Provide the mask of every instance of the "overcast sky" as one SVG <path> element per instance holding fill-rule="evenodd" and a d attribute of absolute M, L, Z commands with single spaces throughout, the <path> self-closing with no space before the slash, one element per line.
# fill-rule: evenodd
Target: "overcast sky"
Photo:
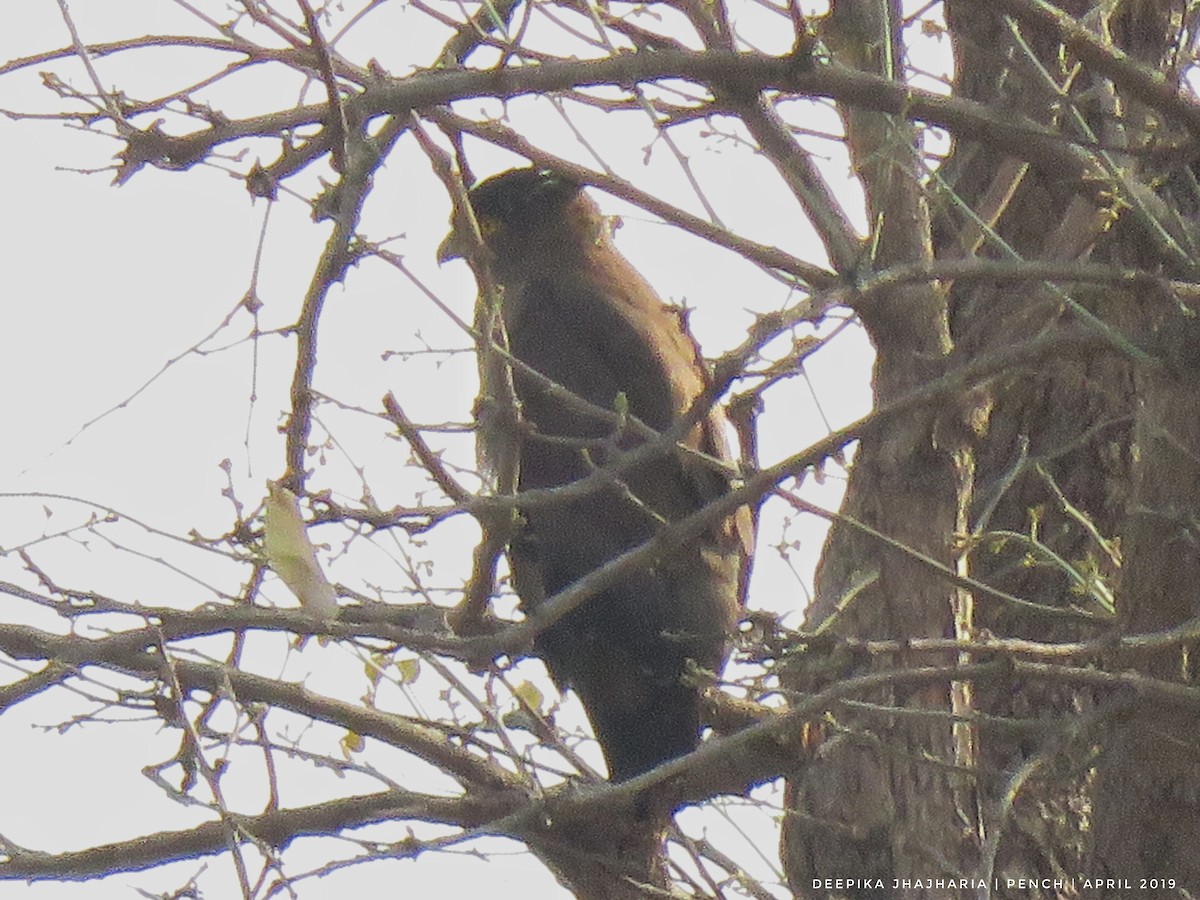
<path fill-rule="evenodd" d="M 278 148 L 266 141 L 246 149 L 247 156 L 180 173 L 146 168 L 121 188 L 111 187 L 112 172 L 77 174 L 111 166 L 118 142 L 61 125 L 0 117 L 0 145 L 5 148 L 4 322 L 0 334 L 0 423 L 0 548 L 26 547 L 40 565 L 77 586 L 149 603 L 191 606 L 236 589 L 245 571 L 133 526 L 114 529 L 112 544 L 77 529 L 101 507 L 118 511 L 165 533 L 219 535 L 233 522 L 226 478 L 249 513 L 263 499 L 266 481 L 283 473 L 281 424 L 295 348 L 292 338 L 269 333 L 293 322 L 329 225 L 311 221 L 305 200 L 327 169 L 305 173 L 274 206 L 254 201 L 228 170 L 243 174 L 256 154 L 268 162 Z M 322 406 L 314 440 L 329 443 L 312 461 L 314 488 L 330 487 L 348 502 L 360 502 L 365 485 L 382 508 L 401 502 L 423 487 L 403 465 L 408 452 L 374 416 L 390 389 L 417 423 L 467 422 L 476 383 L 468 338 L 412 284 L 380 262 L 368 260 L 332 291 L 322 325 L 317 388 L 341 404 Z M 129 726 L 42 732 L 30 726 L 56 724 L 82 701 L 62 696 L 22 706 L 0 718 L 0 836 L 50 852 L 196 822 L 193 811 L 170 803 L 137 769 L 147 761 L 170 757 L 175 737 Z M 666 299 L 693 307 L 692 326 L 710 358 L 741 343 L 754 314 L 780 308 L 790 301 L 788 290 L 741 260 L 598 192 L 604 211 L 623 217 L 616 241 Z M 377 179 L 363 219 L 363 233 L 402 255 L 414 276 L 468 321 L 475 288 L 464 263 L 437 268 L 433 251 L 447 230 L 449 203 L 415 142 L 404 138 Z M 820 253 L 773 171 L 737 141 L 703 140 L 698 128 L 679 137 L 710 200 L 729 227 L 820 262 Z M 854 330 L 768 397 L 761 458 L 770 463 L 845 423 L 867 411 L 867 350 Z M 482 885 L 493 898 L 564 895 L 547 873 L 512 845 L 488 863 L 450 852 L 383 866 L 415 896 L 459 896 Z M 767 508 L 752 604 L 799 621 L 823 531 L 809 522 L 782 532 L 783 504 Z M 417 549 L 401 539 L 331 561 L 331 579 L 389 585 L 417 555 L 444 561 L 429 580 L 447 603 L 462 580 L 475 530 L 465 519 L 440 528 Z M 615 171 L 698 213 L 703 212 L 674 159 L 646 124 L 622 119 L 619 131 L 589 110 L 575 120 Z M 399 76 L 426 62 L 433 35 L 415 13 L 388 2 L 338 45 L 362 65 L 373 57 Z M 70 8 L 85 42 L 149 33 L 202 33 L 196 20 L 167 0 L 75 0 Z M 140 98 L 161 95 L 215 69 L 212 55 L 175 49 L 95 61 L 102 80 Z M 0 59 L 14 59 L 70 43 L 57 3 L 48 0 L 9 0 Z M 247 115 L 296 103 L 301 85 L 292 75 L 263 70 L 209 92 L 210 101 L 232 115 Z M 258 667 L 317 687 L 361 666 L 337 648 L 310 648 L 300 655 L 263 640 Z M 161 892 L 198 866 L 188 864 L 95 885 L 0 885 L 0 898 L 126 897 L 134 885 Z M 583 164 L 596 164 L 543 99 L 512 103 L 509 111 L 549 148 Z M 0 110 L 53 111 L 60 103 L 40 82 L 42 66 L 0 78 Z M 380 863 L 303 885 L 304 900 L 380 883 Z M 486 175 L 521 162 L 499 150 L 469 144 L 477 174 Z M 466 469 L 475 457 L 469 434 L 430 438 Z M 216 897 L 231 884 L 228 860 L 211 860 L 205 879 Z M 12 552 L 0 558 L 0 579 L 35 586 Z M 840 481 L 835 475 L 808 496 L 835 507 Z M 263 305 L 257 325 L 240 303 L 253 282 Z M 82 90 L 88 87 L 80 66 L 68 63 L 52 67 Z M 23 607 L 12 614 L 42 627 L 62 626 Z M 281 584 L 269 584 L 266 594 L 284 606 L 295 603 Z M 315 776 L 313 791 L 348 790 L 344 782 Z M 847 166 L 830 145 L 829 170 L 845 180 Z M 459 111 L 499 110 L 483 101 L 465 101 Z M 0 661 L 0 684 L 18 677 Z M 197 3 L 220 18 L 223 3 Z M 794 543 L 784 555 L 769 545 Z M 749 18 L 754 5 L 734 3 Z M 775 841 L 770 831 L 750 841 Z"/>

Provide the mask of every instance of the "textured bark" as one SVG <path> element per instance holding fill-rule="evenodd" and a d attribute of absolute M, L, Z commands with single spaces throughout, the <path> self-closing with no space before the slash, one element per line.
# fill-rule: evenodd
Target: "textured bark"
<path fill-rule="evenodd" d="M 1132 633 L 1164 631 L 1194 618 L 1200 610 L 1196 587 L 1200 580 L 1200 561 L 1196 525 L 1200 518 L 1200 336 L 1194 323 L 1194 304 L 1182 306 L 1174 296 L 1142 297 L 1155 345 L 1167 362 L 1166 371 L 1141 373 L 1138 378 L 1132 491 L 1121 535 L 1127 561 L 1122 580 L 1122 611 Z M 1200 832 L 1200 716 L 1193 710 L 1154 704 L 1136 706 L 1103 744 L 1095 798 L 1096 824 L 1089 870 L 1097 879 L 1123 879 L 1138 885 L 1142 880 L 1171 879 L 1194 894 L 1200 887 L 1200 862 L 1195 851 L 1195 835 Z M 1164 680 L 1196 684 L 1195 642 L 1187 642 L 1167 653 L 1127 654 L 1122 663 Z M 1176 886 L 1165 884 L 1145 892 L 1148 897 L 1179 897 Z M 1096 889 L 1092 897 L 1124 897 L 1120 890 Z"/>
<path fill-rule="evenodd" d="M 669 887 L 663 851 L 666 827 L 661 814 L 648 816 L 629 809 L 611 816 L 567 823 L 548 821 L 541 833 L 526 838 L 530 847 L 554 874 L 558 880 L 581 900 L 628 900 L 665 895 Z"/>
<path fill-rule="evenodd" d="M 1195 616 L 1200 560 L 1194 531 L 1200 500 L 1200 346 L 1188 297 L 1010 280 L 948 282 L 944 310 L 933 287 L 894 292 L 859 310 L 876 347 L 875 399 L 879 406 L 948 370 L 1079 323 L 1106 336 L 1109 349 L 1043 359 L 858 446 L 842 514 L 962 574 L 1029 603 L 1017 605 L 984 592 L 961 590 L 930 568 L 843 520 L 830 531 L 807 628 L 856 639 L 994 635 L 1053 643 L 1168 629 Z M 806 749 L 816 760 L 791 778 L 783 850 L 791 887 L 801 896 L 962 896 L 960 889 L 892 888 L 894 878 L 1060 878 L 1059 886 L 1000 889 L 993 896 L 1079 896 L 1085 878 L 1170 878 L 1194 892 L 1200 882 L 1191 842 L 1200 829 L 1195 716 L 1149 703 L 1130 710 L 1123 695 L 1055 680 L 1013 678 L 977 686 L 867 698 L 880 705 L 994 716 L 974 726 L 832 709 Z M 903 164 L 913 153 L 895 122 L 852 112 L 844 118 L 878 234 L 873 269 L 926 258 L 1113 262 L 1195 280 L 1187 255 L 1197 192 L 1193 173 L 1144 151 L 1186 133 L 1137 96 L 1133 77 L 1109 80 L 1065 50 L 1050 27 L 1018 15 L 1034 4 L 949 0 L 946 14 L 957 57 L 953 92 L 1049 128 L 1083 144 L 1103 143 L 1114 195 L 1133 199 L 1101 201 L 1077 184 L 989 146 L 959 140 L 933 183 L 932 224 L 921 220 L 918 184 Z M 1057 4 L 1152 70 L 1170 74 L 1184 19 L 1181 5 L 1167 0 L 1113 5 L 1076 0 Z M 842 61 L 883 72 L 860 48 L 881 46 L 880 3 L 838 2 L 833 46 Z M 1133 667 L 1163 680 L 1191 681 L 1187 648 L 1102 660 L 1103 668 Z M 794 664 L 785 676 L 796 692 L 820 687 L 830 666 Z M 935 661 L 899 653 L 832 667 L 835 673 Z M 887 890 L 814 887 L 813 878 L 882 879 Z M 1115 614 L 1081 573 L 1118 592 Z M 1015 9 L 1022 41 L 1016 38 L 1000 7 Z"/>
<path fill-rule="evenodd" d="M 1028 545 L 983 537 L 1005 533 L 1035 535 L 1048 552 L 1079 566 L 1089 559 L 1101 578 L 1115 576 L 1115 563 L 1100 551 L 1088 527 L 1069 512 L 1059 494 L 1103 536 L 1113 538 L 1126 501 L 1132 366 L 1116 352 L 1048 359 L 995 381 L 988 392 L 986 425 L 972 446 L 976 466 L 970 530 L 981 539 L 968 561 L 974 578 L 1050 610 L 1062 610 L 1074 598 L 1067 572 L 1040 559 L 1033 566 Z M 1049 730 L 990 731 L 981 742 L 978 765 L 998 776 L 979 784 L 991 856 L 980 860 L 999 876 L 1052 878 L 1081 873 L 1090 744 L 1055 740 L 1073 715 L 1094 709 L 1092 694 L 1059 685 L 1016 679 L 979 692 L 978 709 L 989 715 L 1049 726 Z M 990 226 L 992 234 L 947 208 L 939 221 L 939 244 L 950 252 L 1004 258 L 1006 245 L 1022 259 L 1066 261 L 1098 258 L 1107 213 L 1046 172 L 977 145 L 959 145 L 944 171 L 956 194 Z M 1051 127 L 1064 127 L 1057 101 L 1032 62 L 1005 64 L 1022 55 L 1000 17 L 982 14 L 979 3 L 952 4 L 948 12 L 959 52 L 958 84 L 971 98 L 1017 111 Z M 1031 284 L 957 286 L 952 293 L 952 330 L 961 360 L 1030 340 L 1076 318 L 1057 287 Z M 975 626 L 998 635 L 1044 640 L 1079 640 L 1097 637 L 1101 628 L 980 597 Z M 1034 33 L 1031 45 L 1038 58 L 1061 82 L 1067 74 L 1056 64 L 1058 44 Z M 1093 296 L 1088 308 L 1103 320 L 1118 311 L 1125 298 Z M 1036 772 L 1035 785 L 1014 792 L 1017 776 Z M 1078 91 L 1090 84 L 1085 74 L 1077 83 Z"/>
<path fill-rule="evenodd" d="M 876 716 L 838 712 L 827 729 L 813 735 L 817 759 L 790 781 L 782 845 L 791 887 L 799 896 L 824 896 L 811 888 L 815 879 L 918 879 L 930 876 L 930 858 L 941 858 L 952 872 L 966 856 L 963 839 L 970 814 L 963 806 L 963 780 L 923 761 L 955 759 L 955 738 L 948 714 L 955 702 L 949 684 L 914 691 L 888 690 L 866 699 L 883 706 L 943 713 L 941 718 L 902 718 L 891 721 Z M 968 458 L 962 452 L 962 409 L 923 409 L 858 446 L 840 521 L 833 526 L 819 572 L 809 621 L 832 635 L 879 638 L 942 637 L 954 634 L 957 590 L 931 567 L 856 526 L 861 523 L 952 569 L 954 536 L 962 530 Z M 929 212 L 916 165 L 918 130 L 893 117 L 848 108 L 842 110 L 850 152 L 866 189 L 874 267 L 929 261 L 933 256 Z M 873 386 L 876 403 L 883 406 L 944 372 L 949 347 L 946 296 L 938 285 L 914 285 L 888 291 L 857 308 L 877 352 Z M 898 49 L 897 4 L 837 2 L 828 32 L 839 58 L 866 70 L 889 74 L 885 47 Z M 794 690 L 805 691 L 822 685 L 799 665 L 783 676 Z M 916 662 L 900 654 L 855 666 L 858 672 Z M 921 659 L 926 664 L 953 662 L 947 657 Z"/>

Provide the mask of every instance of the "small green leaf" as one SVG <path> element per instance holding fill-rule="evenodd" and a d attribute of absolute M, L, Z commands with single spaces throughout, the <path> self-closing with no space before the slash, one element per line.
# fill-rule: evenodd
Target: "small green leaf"
<path fill-rule="evenodd" d="M 417 680 L 420 670 L 420 660 L 415 657 L 396 661 L 400 684 L 405 685 L 412 684 Z"/>
<path fill-rule="evenodd" d="M 359 734 L 353 731 L 347 731 L 340 741 L 340 745 L 344 756 L 348 759 L 355 753 L 360 752 L 365 748 L 365 739 Z"/>
<path fill-rule="evenodd" d="M 540 689 L 530 681 L 525 681 L 514 688 L 513 692 L 516 697 L 527 706 L 536 711 L 541 712 L 544 700 L 544 696 Z"/>

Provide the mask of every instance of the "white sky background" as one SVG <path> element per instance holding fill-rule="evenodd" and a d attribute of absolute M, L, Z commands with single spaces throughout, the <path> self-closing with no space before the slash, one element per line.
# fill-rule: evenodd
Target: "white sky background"
<path fill-rule="evenodd" d="M 175 535 L 224 533 L 234 519 L 220 462 L 229 458 L 235 495 L 251 511 L 283 468 L 281 434 L 296 343 L 277 334 L 249 340 L 254 322 L 238 304 L 250 285 L 267 202 L 252 202 L 242 182 L 211 166 L 173 173 L 146 168 L 120 189 L 109 186 L 112 172 L 84 175 L 60 170 L 108 167 L 117 142 L 52 124 L 0 119 L 4 164 L 3 318 L 0 322 L 0 549 L 24 548 L 64 585 L 148 603 L 189 607 L 237 590 L 248 569 L 123 522 L 102 531 L 114 544 L 78 529 L 94 510 L 83 503 L 34 496 L 36 492 L 83 498 Z M 194 824 L 199 814 L 167 799 L 139 770 L 174 753 L 178 738 L 140 725 L 40 731 L 90 707 L 59 690 L 0 716 L 0 836 L 48 853 Z M 373 414 L 389 389 L 416 423 L 466 422 L 476 388 L 472 356 L 419 354 L 423 349 L 469 348 L 469 339 L 395 270 L 369 259 L 330 292 L 321 326 L 317 390 Z M 616 242 L 666 299 L 695 307 L 690 323 L 708 357 L 741 343 L 754 315 L 792 302 L 787 289 L 734 256 L 595 191 L 604 210 L 624 217 Z M 402 896 L 556 897 L 566 893 L 515 843 L 490 840 L 409 861 L 372 863 L 298 885 L 303 900 L 392 887 Z M 437 268 L 433 251 L 447 231 L 449 203 L 414 141 L 405 137 L 376 179 L 360 231 L 403 255 L 414 274 L 467 321 L 476 289 L 464 263 Z M 349 535 L 340 525 L 314 529 L 331 580 L 408 603 L 416 574 L 440 603 L 453 603 L 466 573 L 477 530 L 461 516 L 414 543 L 395 533 L 343 547 Z M 774 171 L 737 141 L 701 140 L 701 125 L 675 131 L 711 201 L 730 228 L 819 262 L 823 254 Z M 767 395 L 760 455 L 767 465 L 827 433 L 812 394 L 835 428 L 868 410 L 867 349 L 854 329 Z M 377 417 L 322 405 L 312 439 L 319 444 L 327 426 L 335 442 L 310 460 L 313 490 L 331 487 L 344 502 L 362 502 L 363 480 L 381 508 L 407 501 L 424 485 L 405 464 L 409 451 Z M 257 286 L 263 332 L 293 323 L 330 224 L 312 223 L 306 203 L 284 192 L 271 210 Z M 750 602 L 798 624 L 824 531 L 809 519 L 781 532 L 785 508 L 767 504 Z M 613 170 L 692 212 L 703 213 L 672 156 L 645 121 L 587 111 L 573 115 Z M 425 63 L 443 40 L 419 14 L 386 2 L 337 45 L 339 51 L 363 65 L 373 57 L 397 76 Z M 211 897 L 235 896 L 232 865 L 225 856 L 81 885 L 0 883 L 0 898 L 110 898 L 174 889 L 206 864 L 200 883 Z M 151 33 L 206 33 L 180 6 L 163 0 L 74 0 L 70 12 L 87 43 Z M 362 663 L 337 646 L 288 653 L 283 640 L 260 638 L 248 666 L 352 700 L 363 692 Z M 172 48 L 95 60 L 103 83 L 143 99 L 176 90 L 228 61 Z M 55 0 L 8 0 L 0 61 L 66 46 L 70 40 Z M 260 67 L 205 94 L 227 116 L 251 115 L 296 103 L 301 83 L 292 73 Z M 546 148 L 583 164 L 596 165 L 546 101 L 531 99 L 509 104 L 514 123 Z M 0 110 L 58 110 L 62 102 L 40 85 L 37 68 L 0 78 Z M 379 785 L 306 767 L 284 802 L 296 805 Z M 287 854 L 298 871 L 355 848 L 300 841 Z M 468 146 L 476 173 L 483 177 L 522 161 L 475 142 Z M 464 468 L 474 464 L 471 437 L 427 435 Z M 50 629 L 62 624 L 0 595 L 0 615 Z M 428 772 L 375 747 L 377 767 L 405 767 L 412 788 L 429 789 Z M 248 764 L 234 808 L 255 813 L 265 799 Z M 720 815 L 688 811 L 684 826 L 723 835 L 731 830 Z M 37 587 L 11 551 L 0 557 L 0 579 Z M 225 166 L 243 173 L 256 156 L 268 163 L 278 148 L 265 140 Z M 808 498 L 835 507 L 840 481 L 833 472 L 823 487 L 808 479 Z M 750 839 L 773 861 L 777 836 L 760 814 Z M 288 184 L 309 197 L 324 164 Z M 55 65 L 78 88 L 91 91 L 81 66 Z M 749 868 L 756 864 L 744 843 L 721 845 Z M 292 596 L 273 578 L 264 594 L 290 607 Z M 839 180 L 847 177 L 845 158 L 831 155 L 826 170 Z M 465 101 L 459 112 L 499 111 L 495 102 Z M 389 695 L 398 713 L 415 710 L 398 688 Z M 202 354 L 188 352 L 233 313 Z M 753 5 L 733 3 L 753 34 Z M 0 656 L 0 684 L 20 677 Z M 224 21 L 221 2 L 196 4 Z M 784 557 L 772 547 L 781 541 L 800 542 Z M 303 99 L 315 103 L 324 90 L 314 84 Z M 311 735 L 333 749 L 339 735 Z M 828 114 L 812 127 L 837 128 Z M 766 31 L 757 46 L 776 52 Z M 600 766 L 594 745 L 584 753 Z"/>

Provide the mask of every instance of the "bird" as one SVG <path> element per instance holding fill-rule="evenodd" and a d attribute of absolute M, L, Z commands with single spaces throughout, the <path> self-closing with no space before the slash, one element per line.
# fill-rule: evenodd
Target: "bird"
<path fill-rule="evenodd" d="M 710 386 L 709 374 L 681 310 L 666 304 L 613 243 L 610 222 L 578 181 L 551 169 L 528 167 L 509 170 L 478 183 L 467 195 L 479 231 L 466 227 L 462 213 L 438 252 L 439 262 L 469 256 L 486 258 L 511 361 L 507 384 L 519 417 L 518 427 L 490 425 L 482 413 L 504 393 L 482 363 L 479 439 L 484 460 L 515 459 L 518 506 L 522 492 L 567 486 L 615 462 L 648 439 L 629 425 L 630 417 L 659 433 L 671 428 Z M 683 547 L 668 552 L 596 594 L 537 633 L 533 648 L 560 689 L 571 688 L 580 698 L 614 782 L 625 781 L 694 750 L 699 743 L 701 691 L 694 667 L 717 673 L 726 661 L 749 569 L 753 538 L 748 511 L 743 507 Z M 523 611 L 529 615 L 560 591 L 731 490 L 732 470 L 724 413 L 713 405 L 677 444 L 631 466 L 583 496 L 538 501 L 522 509 L 521 524 L 508 547 L 511 582 Z"/>

